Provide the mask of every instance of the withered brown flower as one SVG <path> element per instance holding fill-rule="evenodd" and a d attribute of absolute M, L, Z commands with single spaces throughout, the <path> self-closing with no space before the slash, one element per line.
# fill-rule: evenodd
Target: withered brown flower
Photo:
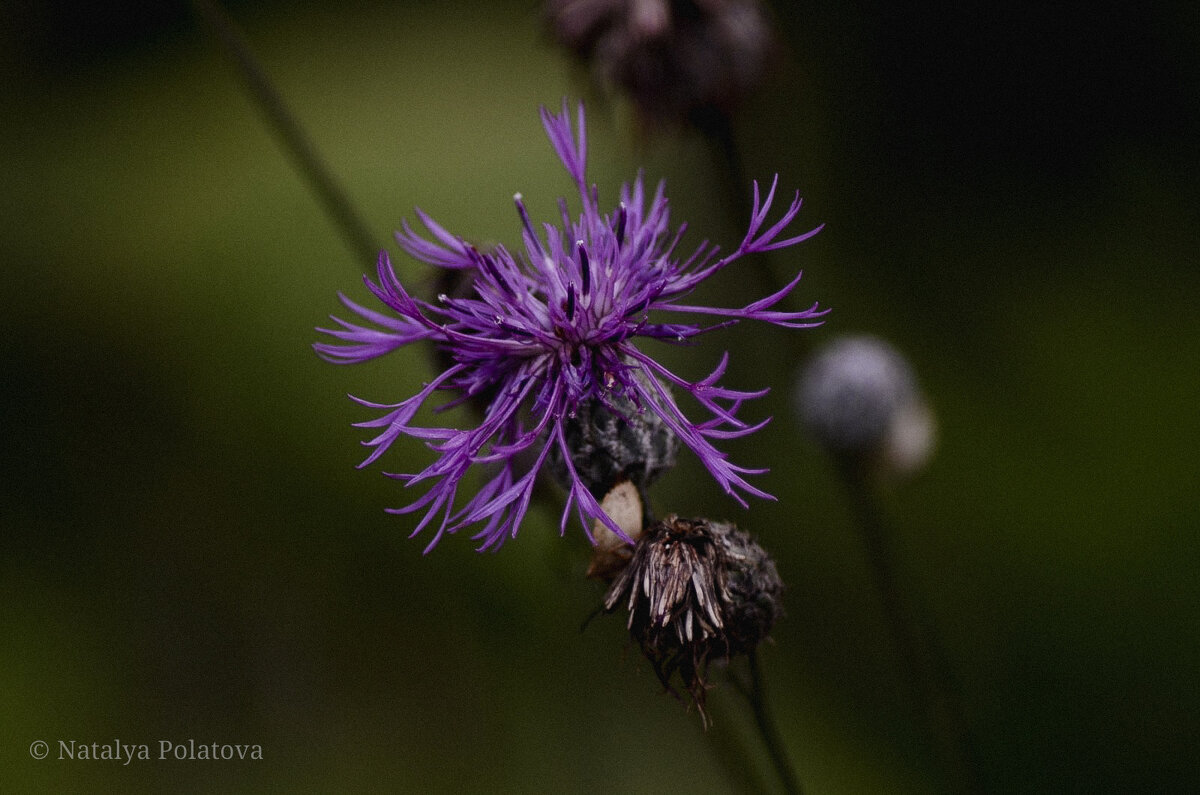
<path fill-rule="evenodd" d="M 776 45 L 765 11 L 759 0 L 547 0 L 546 12 L 554 37 L 589 67 L 595 80 L 607 90 L 617 89 L 631 96 L 644 120 L 655 122 L 704 124 L 714 114 L 728 114 L 760 81 Z"/>
<path fill-rule="evenodd" d="M 704 707 L 708 662 L 751 652 L 769 633 L 782 611 L 780 598 L 783 586 L 772 559 L 752 538 L 732 524 L 669 515 L 648 529 L 639 541 L 629 564 L 612 582 L 603 601 L 606 612 L 613 612 L 623 604 L 629 611 L 628 628 L 667 691 L 678 694 L 671 682 L 675 672 L 706 722 Z"/>

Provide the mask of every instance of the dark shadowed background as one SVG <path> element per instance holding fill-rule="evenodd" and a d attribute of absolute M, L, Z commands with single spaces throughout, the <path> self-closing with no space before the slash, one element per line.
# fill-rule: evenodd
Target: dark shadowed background
<path fill-rule="evenodd" d="M 761 785 L 730 761 L 750 727 L 728 685 L 713 692 L 715 729 L 665 695 L 614 617 L 584 623 L 601 599 L 578 526 L 559 539 L 552 511 L 539 510 L 498 554 L 476 554 L 468 537 L 450 537 L 424 558 L 410 518 L 383 514 L 410 498 L 377 467 L 357 472 L 365 413 L 344 394 L 390 403 L 407 396 L 432 370 L 421 350 L 352 369 L 322 364 L 309 348 L 342 290 L 362 300 L 364 263 L 350 252 L 269 132 L 213 38 L 183 4 L 0 3 L 0 374 L 0 788 L 9 791 L 109 789 L 499 791 L 753 791 Z M 781 499 L 738 508 L 689 457 L 654 490 L 659 510 L 732 519 L 758 535 L 787 582 L 786 617 L 761 655 L 785 739 L 809 792 L 939 792 L 947 782 L 902 678 L 845 498 L 825 457 L 800 436 L 788 397 L 799 363 L 780 357 L 788 334 L 880 333 L 911 357 L 940 421 L 940 447 L 927 470 L 888 497 L 902 585 L 939 633 L 992 791 L 1165 791 L 1197 787 L 1200 699 L 1200 417 L 1200 271 L 1200 17 L 1192 4 L 777 3 L 787 55 L 736 123 L 748 175 L 800 188 L 807 201 L 797 224 L 827 230 L 770 262 L 781 277 L 805 269 L 796 299 L 833 307 L 824 328 L 803 333 L 747 325 L 666 357 L 686 375 L 703 376 L 729 348 L 731 387 L 774 389 L 743 414 L 775 417 L 769 432 L 728 445 L 738 462 L 772 467 L 758 482 Z M 395 254 L 389 235 L 418 203 L 451 229 L 479 241 L 517 242 L 516 190 L 542 218 L 571 187 L 541 133 L 536 106 L 582 95 L 590 101 L 591 173 L 608 201 L 637 168 L 667 179 L 674 217 L 729 249 L 741 236 L 705 145 L 695 137 L 641 135 L 627 106 L 604 104 L 544 35 L 535 2 L 237 3 L 230 10 L 379 240 Z M 110 743 L 259 743 L 266 758 L 253 762 L 58 760 L 57 741 Z M 708 291 L 709 300 L 730 306 L 757 298 L 758 281 L 727 272 Z M 412 471 L 428 459 L 416 442 L 396 445 L 383 470 Z M 427 273 L 400 255 L 405 278 L 426 285 Z M 51 743 L 50 759 L 30 759 L 33 740 Z"/>

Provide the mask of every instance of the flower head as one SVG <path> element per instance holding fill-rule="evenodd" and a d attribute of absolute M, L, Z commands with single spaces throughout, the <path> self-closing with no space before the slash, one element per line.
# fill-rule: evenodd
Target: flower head
<path fill-rule="evenodd" d="M 585 178 L 586 139 L 583 106 L 579 105 L 575 131 L 565 101 L 561 115 L 542 110 L 542 122 L 554 149 L 577 186 L 582 210 L 573 218 L 560 198 L 560 222 L 536 228 L 519 194 L 514 198 L 522 227 L 522 249 L 481 251 L 419 210 L 415 211 L 431 237 L 420 236 L 406 221 L 395 237 L 404 252 L 435 267 L 473 273 L 473 288 L 466 296 L 439 295 L 433 302 L 412 296 L 397 276 L 385 251 L 380 253 L 376 280 L 365 278 L 367 287 L 389 312 L 369 309 L 342 295 L 342 302 L 367 323 L 336 320 L 340 329 L 320 329 L 340 342 L 313 345 L 320 355 L 333 363 L 358 363 L 420 340 L 431 340 L 441 348 L 448 366 L 414 395 L 396 404 L 357 402 L 384 413 L 359 425 L 381 431 L 364 445 L 374 448 L 360 466 L 371 464 L 402 434 L 423 440 L 438 457 L 420 473 L 391 475 L 410 486 L 428 481 L 429 491 L 396 513 L 425 510 L 414 535 L 432 523 L 438 527 L 429 549 L 446 533 L 479 523 L 481 548 L 493 547 L 516 533 L 531 500 L 535 479 L 552 454 L 562 467 L 567 494 L 560 530 L 574 505 L 587 533 L 589 517 L 624 535 L 598 504 L 604 485 L 587 483 L 568 440 L 570 422 L 584 410 L 601 407 L 634 423 L 638 415 L 649 413 L 698 456 L 723 490 L 745 505 L 742 493 L 771 497 L 742 478 L 757 471 L 733 465 L 712 441 L 744 436 L 766 424 L 746 424 L 735 415 L 743 402 L 767 392 L 745 392 L 719 386 L 728 356 L 706 377 L 692 383 L 657 362 L 635 344 L 639 337 L 683 344 L 708 331 L 752 319 L 797 329 L 814 325 L 822 310 L 782 311 L 773 309 L 798 283 L 799 275 L 778 292 L 742 308 L 716 308 L 686 304 L 686 297 L 706 279 L 743 256 L 795 245 L 820 230 L 778 239 L 801 208 L 798 195 L 777 221 L 763 230 L 775 193 L 777 177 L 764 199 L 755 183 L 751 226 L 736 249 L 724 256 L 705 240 L 685 259 L 675 253 L 686 226 L 671 232 L 663 184 L 648 198 L 640 178 L 622 188 L 618 207 L 602 214 L 597 190 Z M 452 396 L 443 409 L 483 395 L 487 403 L 481 422 L 474 428 L 422 427 L 412 424 L 418 410 L 438 391 Z M 456 500 L 463 477 L 473 468 L 488 471 L 488 480 L 462 504 Z M 687 392 L 711 416 L 696 423 L 678 405 L 671 390 Z M 660 318 L 661 314 L 715 318 L 707 325 Z"/>

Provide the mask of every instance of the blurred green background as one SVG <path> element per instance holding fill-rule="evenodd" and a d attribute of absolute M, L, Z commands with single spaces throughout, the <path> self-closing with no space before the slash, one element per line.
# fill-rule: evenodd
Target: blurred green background
<path fill-rule="evenodd" d="M 3 3 L 0 121 L 0 372 L 0 790 L 271 790 L 742 792 L 767 786 L 732 762 L 751 727 L 727 684 L 713 692 L 714 730 L 665 694 L 615 617 L 586 622 L 603 590 L 582 576 L 589 555 L 577 526 L 560 539 L 551 512 L 537 512 L 498 554 L 476 554 L 468 537 L 450 537 L 424 558 L 410 519 L 382 513 L 408 499 L 381 471 L 410 471 L 427 459 L 417 443 L 398 444 L 383 466 L 356 472 L 364 411 L 344 397 L 398 401 L 431 373 L 421 350 L 351 369 L 322 364 L 309 348 L 342 289 L 361 300 L 363 271 L 267 129 L 213 38 L 182 4 Z M 771 260 L 779 275 L 806 270 L 796 298 L 834 309 L 811 343 L 863 330 L 885 336 L 911 357 L 940 420 L 940 448 L 926 471 L 887 498 L 904 590 L 939 632 L 991 791 L 1185 791 L 1200 785 L 1200 664 L 1199 313 L 1200 39 L 1193 5 L 891 5 L 860 1 L 777 5 L 786 56 L 736 124 L 749 175 L 798 187 L 806 198 L 799 225 L 828 224 L 820 236 Z M 544 218 L 570 187 L 541 132 L 537 104 L 590 98 L 591 173 L 608 201 L 637 168 L 666 179 L 675 217 L 728 249 L 741 237 L 705 144 L 694 136 L 640 135 L 627 105 L 600 103 L 576 67 L 545 39 L 536 3 L 238 3 L 231 6 L 266 68 L 379 238 L 395 254 L 389 235 L 418 203 L 452 230 L 481 241 L 516 242 L 515 190 Z M 688 457 L 654 489 L 659 510 L 732 519 L 760 536 L 787 583 L 786 616 L 761 656 L 786 743 L 809 792 L 937 792 L 951 786 L 903 682 L 848 504 L 827 460 L 799 435 L 788 396 L 799 362 L 779 358 L 790 331 L 745 325 L 694 350 L 664 354 L 685 374 L 700 376 L 731 350 L 730 386 L 774 388 L 744 415 L 775 418 L 770 431 L 728 446 L 739 463 L 772 467 L 758 482 L 782 499 L 741 510 Z M 111 763 L 30 759 L 32 740 L 112 743 L 260 743 L 264 761 Z M 708 295 L 725 306 L 757 297 L 757 281 L 725 273 Z M 402 272 L 419 285 L 428 275 L 401 256 Z"/>

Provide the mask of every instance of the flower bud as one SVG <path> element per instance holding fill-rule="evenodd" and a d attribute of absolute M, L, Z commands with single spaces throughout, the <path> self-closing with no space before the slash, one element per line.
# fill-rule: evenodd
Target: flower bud
<path fill-rule="evenodd" d="M 886 342 L 870 335 L 837 338 L 821 350 L 801 373 L 795 394 L 797 412 L 804 427 L 829 453 L 845 463 L 875 467 L 886 473 L 908 474 L 920 468 L 931 454 L 934 440 L 934 420 L 917 385 L 913 372 L 904 358 Z"/>
<path fill-rule="evenodd" d="M 591 399 L 578 406 L 573 416 L 564 419 L 563 426 L 564 439 L 571 452 L 571 464 L 579 478 L 596 498 L 600 499 L 609 493 L 618 482 L 628 480 L 642 490 L 675 465 L 675 455 L 679 445 L 678 438 L 658 413 L 638 410 L 628 399 L 618 397 L 613 400 L 615 407 L 609 407 L 598 399 Z M 570 477 L 558 447 L 550 452 L 550 470 L 561 485 L 569 489 Z"/>
<path fill-rule="evenodd" d="M 632 560 L 610 586 L 603 603 L 610 614 L 623 604 L 629 611 L 628 628 L 666 689 L 675 694 L 671 681 L 676 672 L 703 717 L 708 663 L 752 651 L 769 633 L 782 611 L 780 600 L 783 586 L 772 560 L 752 538 L 732 524 L 670 515 L 648 529 L 637 545 Z"/>
<path fill-rule="evenodd" d="M 591 534 L 594 543 L 593 554 L 586 576 L 610 582 L 630 563 L 634 548 L 598 518 L 593 521 Z M 601 502 L 601 508 L 629 538 L 636 542 L 643 535 L 647 518 L 643 500 L 636 486 L 627 479 L 615 484 Z"/>

